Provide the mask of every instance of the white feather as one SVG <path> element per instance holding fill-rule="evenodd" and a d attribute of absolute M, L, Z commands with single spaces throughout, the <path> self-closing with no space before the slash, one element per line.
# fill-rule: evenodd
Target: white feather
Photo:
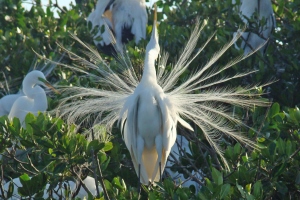
<path fill-rule="evenodd" d="M 193 130 L 184 119 L 191 121 L 201 128 L 206 139 L 219 155 L 228 169 L 229 167 L 223 155 L 223 151 L 218 144 L 220 137 L 225 134 L 244 144 L 256 148 L 256 142 L 249 139 L 238 131 L 236 125 L 245 126 L 241 120 L 233 118 L 226 105 L 231 105 L 249 108 L 256 106 L 269 106 L 268 102 L 260 100 L 256 94 L 251 92 L 257 85 L 241 90 L 234 88 L 217 88 L 218 83 L 225 83 L 229 80 L 245 76 L 255 71 L 224 78 L 218 78 L 221 73 L 248 56 L 241 56 L 231 61 L 223 67 L 211 69 L 213 65 L 229 47 L 233 45 L 240 35 L 235 37 L 219 51 L 201 68 L 195 71 L 185 82 L 175 87 L 180 76 L 208 43 L 211 38 L 193 55 L 202 27 L 197 23 L 181 56 L 170 72 L 164 71 L 164 65 L 156 74 L 155 61 L 159 53 L 158 37 L 155 24 L 153 27 L 152 36 L 147 46 L 143 74 L 141 81 L 136 80 L 138 76 L 125 55 L 119 54 L 122 72 L 118 74 L 108 67 L 97 52 L 85 45 L 98 65 L 85 60 L 69 51 L 73 58 L 80 61 L 80 63 L 97 71 L 99 75 L 86 73 L 90 77 L 97 78 L 98 83 L 102 83 L 109 87 L 102 89 L 78 87 L 64 87 L 62 92 L 67 96 L 56 110 L 59 114 L 67 119 L 69 123 L 82 123 L 91 120 L 95 123 L 106 124 L 109 131 L 117 120 L 124 134 L 125 143 L 131 155 L 134 166 L 138 175 L 138 165 L 141 164 L 141 182 L 145 184 L 159 180 L 158 165 L 159 161 L 163 171 L 167 157 L 176 139 L 177 120 L 186 128 Z M 163 58 L 159 65 L 166 63 L 166 58 Z M 81 71 L 76 66 L 72 68 Z"/>

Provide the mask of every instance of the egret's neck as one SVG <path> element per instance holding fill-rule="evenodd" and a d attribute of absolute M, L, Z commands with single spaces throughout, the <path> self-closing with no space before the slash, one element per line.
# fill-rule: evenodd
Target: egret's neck
<path fill-rule="evenodd" d="M 34 84 L 35 83 L 31 83 L 29 84 L 23 84 L 23 91 L 26 96 L 34 101 L 34 106 L 33 111 L 44 111 L 46 110 L 48 106 L 47 102 L 47 98 L 45 92 L 43 88 L 39 86 Z"/>
<path fill-rule="evenodd" d="M 142 78 L 141 82 L 148 81 L 155 82 L 153 81 L 157 82 L 156 73 L 155 64 L 155 60 L 151 54 L 151 50 L 150 52 L 146 54 L 144 65 L 144 69 Z"/>

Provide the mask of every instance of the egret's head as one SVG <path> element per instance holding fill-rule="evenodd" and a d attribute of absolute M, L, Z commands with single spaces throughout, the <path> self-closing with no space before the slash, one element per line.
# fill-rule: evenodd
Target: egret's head
<path fill-rule="evenodd" d="M 51 89 L 55 92 L 58 93 L 58 91 L 46 80 L 45 76 L 41 71 L 37 70 L 32 70 L 34 71 L 29 72 L 26 76 L 23 81 L 23 87 L 25 86 L 34 87 L 36 85 L 42 85 Z"/>
<path fill-rule="evenodd" d="M 157 24 L 157 13 L 156 4 L 154 4 L 154 9 L 155 7 L 154 14 L 154 20 L 153 25 L 151 38 L 146 48 L 146 54 L 147 54 L 153 58 L 153 59 L 157 59 L 158 55 L 160 51 L 159 42 L 158 44 L 159 37 L 158 39 Z"/>
<path fill-rule="evenodd" d="M 41 77 L 38 77 L 38 80 L 43 83 L 43 85 L 49 88 L 54 91 L 54 92 L 59 94 L 59 92 L 45 79 Z"/>

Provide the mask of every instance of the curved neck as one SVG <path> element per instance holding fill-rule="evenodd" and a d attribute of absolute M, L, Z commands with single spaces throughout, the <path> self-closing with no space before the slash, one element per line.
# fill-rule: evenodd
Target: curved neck
<path fill-rule="evenodd" d="M 27 82 L 27 84 L 23 84 L 23 91 L 26 96 L 34 101 L 33 108 L 31 108 L 35 111 L 44 111 L 46 110 L 48 106 L 47 102 L 47 98 L 45 92 L 43 88 L 37 85 L 33 86 L 35 85 L 32 83 L 28 84 Z"/>

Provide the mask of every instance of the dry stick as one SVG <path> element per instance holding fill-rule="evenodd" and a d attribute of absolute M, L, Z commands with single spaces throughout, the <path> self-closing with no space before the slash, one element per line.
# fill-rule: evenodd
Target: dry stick
<path fill-rule="evenodd" d="M 3 184 L 2 183 L 4 179 L 4 175 L 3 170 L 4 172 L 3 166 L 1 163 L 1 177 L 0 182 L 1 180 L 0 184 L 0 188 L 2 196 L 3 197 L 5 197 L 6 198 L 4 193 Z"/>
<path fill-rule="evenodd" d="M 58 0 L 56 0 L 56 3 L 52 5 L 57 8 L 62 12 L 65 13 L 67 12 L 58 5 Z"/>
<path fill-rule="evenodd" d="M 181 166 L 183 165 L 180 163 L 181 162 L 177 160 L 175 156 L 171 153 L 170 155 L 176 164 L 182 167 L 183 171 L 186 173 L 191 177 L 193 177 L 193 180 L 202 186 L 203 186 L 203 184 L 198 178 L 194 178 L 196 177 L 188 171 L 188 170 Z"/>
<path fill-rule="evenodd" d="M 76 197 L 79 192 L 81 185 L 89 195 L 90 194 L 91 194 L 90 190 L 88 189 L 78 173 L 74 172 L 76 171 L 72 169 L 72 172 L 76 175 L 78 180 L 79 180 L 80 184 L 79 187 L 78 185 L 75 193 L 74 194 L 73 192 L 72 199 Z"/>
<path fill-rule="evenodd" d="M 183 149 L 181 144 L 176 140 L 177 145 L 179 150 L 180 150 L 180 152 L 184 154 L 184 156 L 188 161 L 191 166 L 192 166 L 195 171 L 195 174 L 201 174 L 197 171 L 201 170 L 197 168 L 188 156 L 185 150 Z M 194 177 L 190 177 L 191 179 L 195 179 L 195 175 L 192 176 Z M 188 181 L 188 178 L 187 180 L 182 183 L 182 184 Z M 182 156 L 181 154 L 180 156 Z"/>
<path fill-rule="evenodd" d="M 28 154 L 27 153 L 27 157 L 28 159 L 30 164 L 29 164 L 36 172 L 40 173 L 40 172 L 33 164 Z"/>
<path fill-rule="evenodd" d="M 100 177 L 100 182 L 102 186 L 105 198 L 105 199 L 110 200 L 109 196 L 106 189 L 103 179 L 102 171 L 101 168 L 97 154 L 93 151 L 95 150 L 91 150 L 91 152 L 93 160 L 93 168 L 95 169 L 97 164 Z M 97 194 L 98 198 L 100 197 L 100 193 L 97 182 L 97 177 L 96 170 L 92 170 L 94 171 L 95 179 Z M 92 140 L 94 140 L 95 139 L 94 134 L 93 128 L 92 130 L 91 128 L 92 134 Z M 95 158 L 97 162 L 95 165 Z"/>

